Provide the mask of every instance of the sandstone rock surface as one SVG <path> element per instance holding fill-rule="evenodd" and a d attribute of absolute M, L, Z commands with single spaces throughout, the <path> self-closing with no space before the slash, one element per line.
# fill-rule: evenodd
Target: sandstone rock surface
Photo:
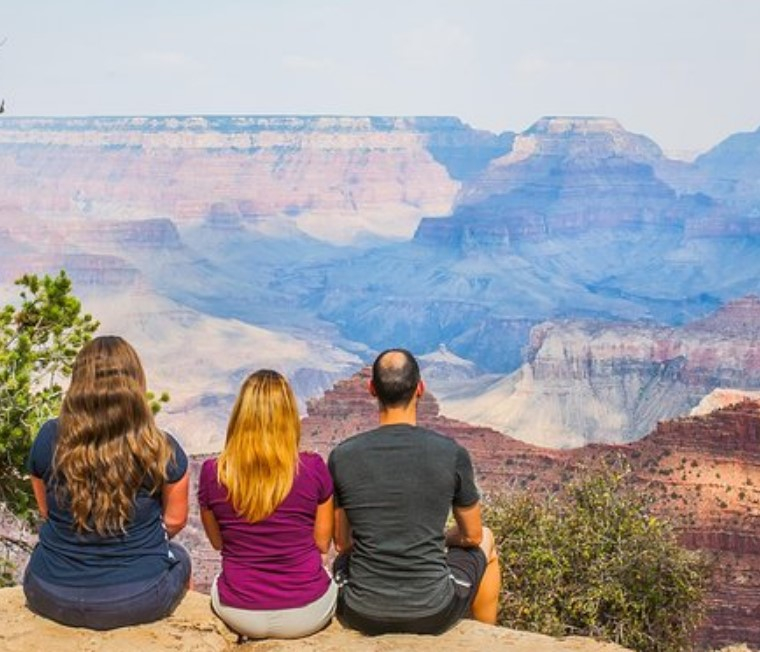
<path fill-rule="evenodd" d="M 162 622 L 101 632 L 66 627 L 46 620 L 32 613 L 25 607 L 23 593 L 20 587 L 0 590 L 0 619 L 4 623 L 0 633 L 0 650 L 32 652 L 56 652 L 66 650 L 124 652 L 156 652 L 170 650 L 217 652 L 232 650 L 244 650 L 274 652 L 336 652 L 348 649 L 357 652 L 377 652 L 395 650 L 406 650 L 420 652 L 479 652 L 489 650 L 502 650 L 510 652 L 614 652 L 626 649 L 619 646 L 578 637 L 560 639 L 484 625 L 471 621 L 464 621 L 452 630 L 441 636 L 390 635 L 371 638 L 346 629 L 335 621 L 325 630 L 309 638 L 292 641 L 269 640 L 236 645 L 236 638 L 210 610 L 207 596 L 191 591 L 172 616 Z"/>
<path fill-rule="evenodd" d="M 198 593 L 190 592 L 172 616 L 164 621 L 155 624 L 123 628 L 106 632 L 99 632 L 83 629 L 66 627 L 33 614 L 25 605 L 25 599 L 21 587 L 13 587 L 0 590 L 0 622 L 4 623 L 0 631 L 0 650 L 6 651 L 43 652 L 53 652 L 75 650 L 82 652 L 93 652 L 103 650 L 110 652 L 155 652 L 169 650 L 182 650 L 188 652 L 210 652 L 228 650 L 236 639 L 212 613 L 208 605 L 208 598 Z"/>
<path fill-rule="evenodd" d="M 444 137 L 455 138 L 462 147 L 482 145 L 484 136 L 454 119 L 400 119 L 380 124 L 371 118 L 230 116 L 216 117 L 15 119 L 0 126 L 0 162 L 5 174 L 0 188 L 0 205 L 39 214 L 103 219 L 168 216 L 181 223 L 222 214 L 250 218 L 261 215 L 279 215 L 297 219 L 302 229 L 325 240 L 349 241 L 362 230 L 410 237 L 421 215 L 447 214 L 460 186 L 427 148 Z"/>

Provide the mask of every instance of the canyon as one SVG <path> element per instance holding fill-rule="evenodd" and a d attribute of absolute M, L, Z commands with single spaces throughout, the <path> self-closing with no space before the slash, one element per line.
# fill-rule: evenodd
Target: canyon
<path fill-rule="evenodd" d="M 340 240 L 359 227 L 399 236 L 410 236 L 420 216 L 447 212 L 460 184 L 435 157 L 447 160 L 453 151 L 453 165 L 463 169 L 473 164 L 467 150 L 503 151 L 504 138 L 468 129 L 457 119 L 266 116 L 197 117 L 161 118 L 16 118 L 2 121 L 0 164 L 4 175 L 0 201 L 5 207 L 41 215 L 74 215 L 101 219 L 142 219 L 168 215 L 180 224 L 192 220 L 281 215 L 297 223 L 301 230 Z"/>
<path fill-rule="evenodd" d="M 755 390 L 757 378 L 753 355 L 732 359 L 731 369 L 719 360 L 727 345 L 751 352 L 757 339 L 723 333 L 721 325 L 697 335 L 688 329 L 723 308 L 758 295 L 760 239 L 759 132 L 736 134 L 690 163 L 668 159 L 649 137 L 628 132 L 613 118 L 549 116 L 522 132 L 488 133 L 450 117 L 288 116 L 151 116 L 144 117 L 2 118 L 0 128 L 0 301 L 14 300 L 12 281 L 23 273 L 68 271 L 86 309 L 102 322 L 101 331 L 125 334 L 143 354 L 152 388 L 172 395 L 162 418 L 191 451 L 218 449 L 224 428 L 224 416 L 244 375 L 259 366 L 275 366 L 292 378 L 302 409 L 339 379 L 350 376 L 384 347 L 404 345 L 423 357 L 443 348 L 473 366 L 467 382 L 442 375 L 435 389 L 445 413 L 536 443 L 566 448 L 596 441 L 623 442 L 643 436 L 661 419 L 687 413 L 713 388 Z M 709 361 L 699 373 L 677 349 Z M 671 358 L 647 343 L 658 341 L 677 352 Z M 637 351 L 626 352 L 627 339 L 640 342 Z M 546 406 L 541 420 L 532 405 Z"/>
<path fill-rule="evenodd" d="M 402 345 L 417 353 L 430 391 L 421 403 L 420 422 L 458 440 L 470 450 L 485 493 L 555 491 L 587 467 L 611 459 L 628 464 L 630 482 L 651 497 L 653 512 L 674 522 L 682 544 L 714 556 L 714 575 L 700 645 L 760 644 L 756 612 L 760 597 L 760 403 L 760 130 L 733 135 L 689 163 L 669 159 L 648 136 L 629 132 L 611 117 L 546 116 L 521 132 L 489 133 L 450 117 L 268 116 L 1 117 L 0 122 L 0 302 L 15 301 L 14 280 L 23 274 L 68 272 L 84 307 L 101 322 L 100 333 L 120 333 L 134 344 L 144 360 L 151 390 L 171 394 L 158 419 L 191 452 L 194 477 L 205 455 L 220 450 L 230 406 L 244 377 L 258 367 L 272 367 L 288 375 L 304 415 L 303 444 L 323 455 L 344 438 L 376 424 L 375 404 L 366 392 L 367 365 L 382 348 Z M 206 589 L 218 566 L 193 504 L 192 519 L 180 538 L 194 553 L 196 586 Z M 19 571 L 34 539 L 28 528 L 0 509 L 0 532 Z"/>

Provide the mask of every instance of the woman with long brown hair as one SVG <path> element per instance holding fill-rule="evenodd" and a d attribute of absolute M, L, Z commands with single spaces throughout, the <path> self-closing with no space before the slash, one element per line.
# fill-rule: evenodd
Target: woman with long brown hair
<path fill-rule="evenodd" d="M 190 559 L 185 549 L 170 540 L 186 524 L 188 509 L 188 458 L 174 438 L 156 427 L 146 393 L 144 370 L 134 349 L 121 337 L 107 336 L 91 340 L 78 354 L 58 418 L 44 423 L 32 446 L 29 461 L 32 485 L 42 519 L 39 540 L 25 572 L 24 587 L 29 607 L 37 613 L 67 625 L 106 629 L 157 620 L 170 613 L 180 600 L 190 579 Z"/>
<path fill-rule="evenodd" d="M 294 395 L 286 379 L 274 370 L 259 370 L 248 377 L 243 384 L 230 417 L 224 449 L 218 457 L 204 461 L 200 476 L 198 494 L 203 525 L 212 546 L 222 553 L 222 570 L 213 583 L 211 595 L 213 610 L 238 634 L 251 638 L 297 638 L 318 631 L 330 621 L 335 609 L 337 589 L 322 565 L 322 555 L 329 550 L 333 523 L 332 481 L 324 461 L 315 453 L 299 452 L 300 420 Z"/>

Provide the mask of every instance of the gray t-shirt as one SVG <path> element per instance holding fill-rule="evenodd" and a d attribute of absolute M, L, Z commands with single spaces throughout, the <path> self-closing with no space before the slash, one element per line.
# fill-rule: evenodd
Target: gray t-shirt
<path fill-rule="evenodd" d="M 372 617 L 405 620 L 432 615 L 441 610 L 453 598 L 453 584 L 446 564 L 444 530 L 451 506 L 471 506 L 480 499 L 468 452 L 453 440 L 427 429 L 405 424 L 383 426 L 355 436 L 339 444 L 329 456 L 328 465 L 334 479 L 336 506 L 344 508 L 352 528 L 355 546 L 350 559 L 350 580 L 344 591 L 344 601 L 352 610 Z"/>

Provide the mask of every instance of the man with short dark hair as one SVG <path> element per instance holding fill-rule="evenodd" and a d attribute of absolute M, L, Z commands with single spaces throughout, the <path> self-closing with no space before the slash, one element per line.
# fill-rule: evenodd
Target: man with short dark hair
<path fill-rule="evenodd" d="M 339 597 L 339 615 L 347 625 L 371 635 L 395 632 L 439 634 L 470 613 L 476 619 L 493 625 L 496 621 L 500 583 L 498 562 L 492 533 L 481 524 L 479 497 L 469 453 L 452 439 L 416 425 L 417 403 L 425 391 L 415 356 L 403 349 L 390 349 L 380 354 L 374 362 L 369 392 L 378 399 L 380 427 L 345 440 L 331 452 L 328 463 L 335 483 L 335 543 L 340 556 L 335 565 L 339 575 L 347 578 Z M 456 525 L 445 532 L 445 525 L 451 509 Z"/>

